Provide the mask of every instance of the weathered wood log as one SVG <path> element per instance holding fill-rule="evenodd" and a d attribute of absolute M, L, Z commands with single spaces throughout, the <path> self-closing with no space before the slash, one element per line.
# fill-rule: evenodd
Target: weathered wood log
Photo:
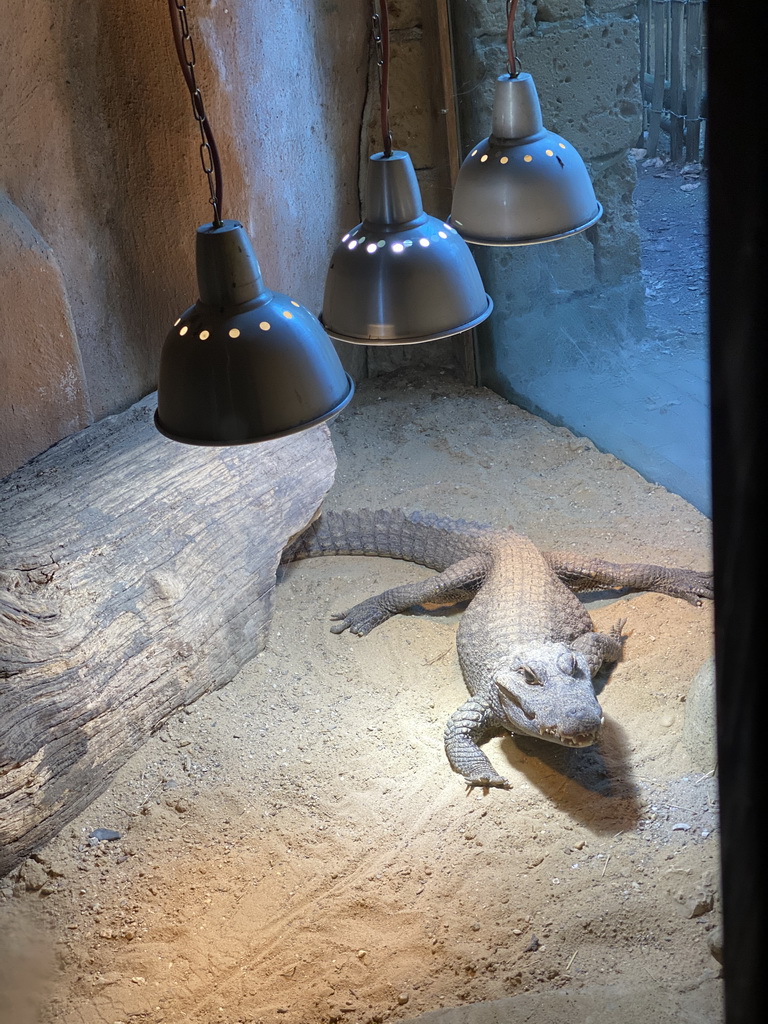
<path fill-rule="evenodd" d="M 264 444 L 225 448 L 194 447 L 170 442 L 157 433 L 150 418 L 155 402 L 151 396 L 129 410 L 70 437 L 0 481 L 0 874 L 4 874 L 55 834 L 101 792 L 128 757 L 178 709 L 226 683 L 264 647 L 270 617 L 276 569 L 284 543 L 310 522 L 332 483 L 336 463 L 329 433 L 324 426 Z"/>

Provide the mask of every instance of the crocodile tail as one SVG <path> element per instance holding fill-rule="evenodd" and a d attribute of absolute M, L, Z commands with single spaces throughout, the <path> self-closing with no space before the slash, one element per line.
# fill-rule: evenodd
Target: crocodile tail
<path fill-rule="evenodd" d="M 490 528 L 480 524 L 440 517 L 428 513 L 362 509 L 357 511 L 325 512 L 285 548 L 281 559 L 282 563 L 323 555 L 357 555 L 390 557 L 417 563 L 441 571 L 457 561 L 485 548 Z"/>

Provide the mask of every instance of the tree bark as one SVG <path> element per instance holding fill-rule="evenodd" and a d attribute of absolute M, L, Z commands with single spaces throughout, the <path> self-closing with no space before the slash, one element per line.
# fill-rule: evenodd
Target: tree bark
<path fill-rule="evenodd" d="M 196 447 L 170 442 L 156 432 L 151 417 L 155 403 L 152 395 L 128 411 L 71 436 L 0 482 L 0 875 L 7 872 L 56 833 L 105 789 L 116 770 L 177 710 L 225 684 L 263 648 L 269 624 L 276 570 L 284 544 L 311 521 L 332 483 L 336 462 L 328 431 L 324 426 L 267 443 L 227 448 Z"/>

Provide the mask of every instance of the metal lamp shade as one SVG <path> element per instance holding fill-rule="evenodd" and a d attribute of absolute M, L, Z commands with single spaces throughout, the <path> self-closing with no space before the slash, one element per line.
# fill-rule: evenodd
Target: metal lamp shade
<path fill-rule="evenodd" d="M 279 438 L 329 420 L 351 400 L 354 387 L 328 337 L 316 318 L 296 301 L 265 288 L 257 260 L 241 223 L 224 220 L 220 226 L 205 225 L 197 231 L 197 271 L 200 300 L 182 314 L 169 332 L 162 350 L 155 421 L 158 430 L 173 440 L 200 445 L 236 445 Z"/>
<path fill-rule="evenodd" d="M 365 219 L 342 238 L 333 255 L 327 277 L 321 320 L 330 337 L 350 343 L 368 345 L 403 345 L 427 342 L 468 330 L 486 319 L 493 308 L 469 248 L 454 228 L 424 212 L 415 172 L 409 154 L 394 150 L 390 156 L 378 153 L 369 159 Z"/>
<path fill-rule="evenodd" d="M 497 79 L 492 118 L 492 135 L 473 148 L 462 164 L 455 185 L 450 222 L 467 241 L 478 244 L 507 246 L 532 244 L 560 239 L 585 230 L 601 217 L 603 210 L 596 198 L 588 172 L 580 155 L 567 141 L 543 127 L 540 104 L 532 77 L 525 72 L 515 77 L 504 75 Z"/>

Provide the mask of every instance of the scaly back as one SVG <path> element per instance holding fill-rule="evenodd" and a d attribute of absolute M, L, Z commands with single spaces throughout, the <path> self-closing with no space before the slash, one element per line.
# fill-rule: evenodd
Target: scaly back
<path fill-rule="evenodd" d="M 439 571 L 472 554 L 488 550 L 498 535 L 493 528 L 477 523 L 437 516 L 431 513 L 362 509 L 357 511 L 325 512 L 287 546 L 281 559 L 283 563 L 304 558 L 330 554 L 364 555 L 396 558 L 420 564 Z"/>

